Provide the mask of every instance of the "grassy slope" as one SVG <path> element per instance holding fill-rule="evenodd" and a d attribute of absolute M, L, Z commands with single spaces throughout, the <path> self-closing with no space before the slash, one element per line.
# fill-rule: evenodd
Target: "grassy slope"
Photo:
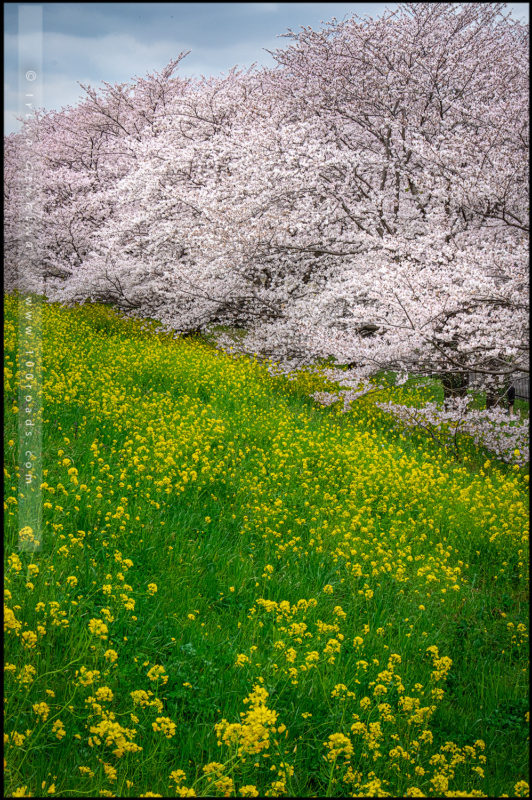
<path fill-rule="evenodd" d="M 16 308 L 8 297 L 6 315 L 7 601 L 21 627 L 7 619 L 7 789 L 40 792 L 42 781 L 69 797 L 110 792 L 121 797 L 151 792 L 170 797 L 192 787 L 197 794 L 241 793 L 361 795 L 376 793 L 441 795 L 446 789 L 510 796 L 527 773 L 527 476 L 473 452 L 462 466 L 449 460 L 420 437 L 402 438 L 385 415 L 363 400 L 349 416 L 318 407 L 306 396 L 315 377 L 292 383 L 271 377 L 261 365 L 218 354 L 199 342 L 178 342 L 142 329 L 141 323 L 120 320 L 106 308 L 45 309 L 44 461 L 44 526 L 41 549 L 33 555 L 17 550 L 15 368 Z M 101 620 L 108 628 L 105 640 L 90 630 L 90 620 Z M 155 664 L 164 666 L 164 677 L 152 681 L 148 672 Z M 37 670 L 30 681 L 22 671 L 28 663 Z M 144 749 L 121 753 L 128 740 Z M 36 645 L 22 637 L 25 629 L 36 633 Z M 106 742 L 105 727 L 121 725 Z M 183 769 L 187 778 L 169 778 L 172 771 Z"/>

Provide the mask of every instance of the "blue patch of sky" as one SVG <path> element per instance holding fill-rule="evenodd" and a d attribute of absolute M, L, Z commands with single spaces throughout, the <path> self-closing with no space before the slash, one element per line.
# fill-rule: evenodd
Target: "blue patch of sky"
<path fill-rule="evenodd" d="M 395 9 L 396 3 L 61 3 L 23 4 L 43 7 L 43 42 L 43 104 L 46 109 L 56 109 L 77 103 L 84 95 L 77 82 L 97 87 L 102 81 L 123 82 L 161 69 L 182 51 L 191 51 L 179 66 L 179 73 L 188 77 L 226 74 L 233 66 L 248 67 L 254 62 L 259 66 L 273 66 L 275 61 L 267 51 L 287 47 L 288 41 L 280 36 L 290 28 L 295 31 L 306 25 L 319 30 L 321 23 L 355 14 L 374 17 L 381 15 L 386 8 Z M 4 7 L 5 81 L 5 133 L 18 130 L 21 124 L 15 119 L 20 112 L 20 99 L 18 95 L 19 3 L 5 3 Z M 528 3 L 508 3 L 507 10 L 518 20 L 528 22 Z"/>

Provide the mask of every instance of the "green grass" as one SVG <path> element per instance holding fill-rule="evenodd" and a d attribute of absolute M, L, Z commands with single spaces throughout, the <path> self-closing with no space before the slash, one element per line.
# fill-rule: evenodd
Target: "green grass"
<path fill-rule="evenodd" d="M 325 384 L 318 375 L 303 374 L 294 382 L 272 376 L 256 360 L 223 355 L 202 339 L 178 340 L 157 332 L 157 324 L 122 319 L 108 307 L 45 305 L 43 345 L 43 523 L 38 550 L 20 548 L 18 427 L 16 351 L 17 300 L 7 296 L 5 327 L 5 490 L 6 686 L 6 795 L 16 794 L 80 796 L 284 795 L 307 796 L 436 796 L 455 791 L 494 797 L 521 793 L 528 773 L 528 470 L 509 467 L 470 445 L 461 464 L 417 433 L 405 437 L 373 403 L 388 399 L 415 403 L 438 395 L 436 382 L 414 382 L 359 401 L 349 415 L 315 405 L 308 395 Z M 148 671 L 162 665 L 164 676 L 152 681 Z"/>

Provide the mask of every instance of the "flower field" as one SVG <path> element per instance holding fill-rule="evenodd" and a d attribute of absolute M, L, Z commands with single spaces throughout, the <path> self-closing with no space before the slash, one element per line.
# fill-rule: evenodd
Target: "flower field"
<path fill-rule="evenodd" d="M 263 363 L 218 352 L 204 341 L 160 335 L 150 323 L 121 318 L 105 306 L 43 306 L 43 531 L 20 531 L 18 508 L 18 374 L 16 370 L 17 300 L 5 297 L 5 642 L 5 791 L 7 796 L 127 797 L 262 796 L 504 797 L 528 795 L 528 468 L 503 464 L 472 448 L 457 462 L 416 433 L 406 438 L 374 403 L 426 390 L 393 387 L 387 396 L 360 398 L 349 414 L 317 405 L 308 395 L 320 389 L 319 376 L 302 374 L 294 382 L 270 374 Z M 18 546 L 21 538 L 39 540 L 36 549 Z"/>

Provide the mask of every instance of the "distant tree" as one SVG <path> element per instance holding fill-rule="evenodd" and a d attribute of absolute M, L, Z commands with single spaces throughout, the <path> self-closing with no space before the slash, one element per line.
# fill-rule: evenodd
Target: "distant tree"
<path fill-rule="evenodd" d="M 186 92 L 189 81 L 172 76 L 184 53 L 160 72 L 128 83 L 112 85 L 106 82 L 100 90 L 81 85 L 87 97 L 79 105 L 52 112 L 37 111 L 34 116 L 24 121 L 21 132 L 7 137 L 5 150 L 6 202 L 5 228 L 9 235 L 9 245 L 6 249 L 6 287 L 32 288 L 44 284 L 46 293 L 56 298 L 67 288 L 67 296 L 76 296 L 76 285 L 91 249 L 100 236 L 102 227 L 114 214 L 115 203 L 113 192 L 117 181 L 132 170 L 135 156 L 131 143 L 141 141 L 153 127 L 172 95 Z M 39 192 L 32 232 L 39 258 L 34 259 L 18 245 L 26 226 L 26 212 L 21 205 L 27 199 L 22 172 L 24 146 L 38 164 L 36 186 Z M 120 291 L 116 289 L 116 281 L 112 280 L 101 299 L 120 302 Z"/>

